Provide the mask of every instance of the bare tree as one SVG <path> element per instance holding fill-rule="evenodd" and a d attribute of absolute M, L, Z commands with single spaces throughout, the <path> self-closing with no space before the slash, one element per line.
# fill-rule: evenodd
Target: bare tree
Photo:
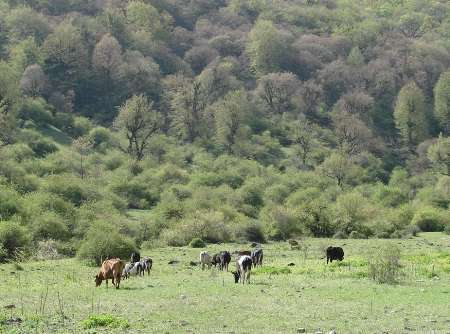
<path fill-rule="evenodd" d="M 22 92 L 25 96 L 34 97 L 42 96 L 46 91 L 48 87 L 48 79 L 41 67 L 39 64 L 34 64 L 27 67 L 24 72 L 20 81 L 20 88 Z"/>

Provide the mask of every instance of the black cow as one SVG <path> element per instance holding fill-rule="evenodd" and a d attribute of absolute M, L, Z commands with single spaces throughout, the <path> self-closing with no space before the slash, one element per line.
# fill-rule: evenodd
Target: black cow
<path fill-rule="evenodd" d="M 252 250 L 251 255 L 251 256 L 253 262 L 253 266 L 255 267 L 259 265 L 260 266 L 262 266 L 263 258 L 263 250 L 260 248 Z"/>
<path fill-rule="evenodd" d="M 215 268 L 217 264 L 218 265 L 220 266 L 220 253 L 217 253 L 213 255 L 212 258 L 212 262 L 211 260 L 212 266 L 213 264 Z"/>
<path fill-rule="evenodd" d="M 133 263 L 140 262 L 140 256 L 139 252 L 133 252 L 131 255 L 130 261 L 133 265 Z"/>
<path fill-rule="evenodd" d="M 219 269 L 222 270 L 226 269 L 228 272 L 228 267 L 231 260 L 231 254 L 227 251 L 221 251 L 219 254 Z"/>
<path fill-rule="evenodd" d="M 329 261 L 330 262 L 332 263 L 333 260 L 337 260 L 342 261 L 344 258 L 344 252 L 342 248 L 340 247 L 335 247 L 331 246 L 326 249 L 327 265 Z"/>

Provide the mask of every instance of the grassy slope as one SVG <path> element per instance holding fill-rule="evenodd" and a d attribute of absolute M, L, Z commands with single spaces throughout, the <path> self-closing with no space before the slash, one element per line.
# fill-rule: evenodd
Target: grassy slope
<path fill-rule="evenodd" d="M 293 333 L 302 326 L 310 333 L 334 329 L 339 333 L 402 333 L 412 331 L 418 333 L 448 333 L 450 326 L 449 304 L 450 256 L 450 238 L 441 234 L 428 234 L 419 238 L 401 241 L 389 241 L 401 245 L 404 276 L 401 283 L 395 286 L 379 285 L 366 278 L 367 267 L 366 256 L 387 241 L 375 240 L 345 240 L 331 241 L 322 239 L 308 240 L 310 248 L 306 261 L 300 251 L 291 251 L 286 243 L 265 245 L 265 266 L 280 268 L 291 262 L 296 262 L 291 274 L 270 275 L 261 271 L 252 276 L 252 284 L 248 286 L 234 285 L 231 274 L 214 271 L 202 271 L 197 267 L 188 267 L 188 261 L 197 260 L 199 249 L 171 248 L 144 251 L 154 259 L 154 269 L 150 277 L 134 278 L 124 282 L 119 292 L 107 287 L 94 288 L 93 278 L 96 268 L 86 266 L 74 259 L 41 262 L 23 263 L 24 271 L 17 271 L 12 264 L 0 265 L 0 304 L 3 317 L 19 316 L 25 320 L 20 326 L 0 326 L 0 332 L 13 333 L 78 333 L 84 332 L 79 322 L 93 313 L 107 313 L 121 316 L 130 322 L 129 329 L 115 329 L 107 332 L 118 333 Z M 330 243 L 343 245 L 347 255 L 344 262 L 326 266 L 320 258 L 321 249 Z M 208 246 L 209 251 L 244 248 L 238 245 Z M 43 315 L 38 309 L 48 286 L 48 294 Z M 16 304 L 15 310 L 4 310 L 3 305 Z M 179 264 L 172 266 L 166 263 L 172 259 L 179 259 Z M 64 305 L 58 307 L 58 292 Z M 58 313 L 61 309 L 65 313 L 64 321 Z M 431 278 L 433 270 L 439 279 Z M 107 331 L 97 328 L 100 333 Z M 96 332 L 92 329 L 85 332 Z"/>

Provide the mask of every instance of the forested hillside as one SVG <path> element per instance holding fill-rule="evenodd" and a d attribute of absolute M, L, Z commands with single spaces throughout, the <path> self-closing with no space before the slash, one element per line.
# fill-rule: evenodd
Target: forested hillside
<path fill-rule="evenodd" d="M 89 258 L 128 251 L 142 245 L 186 245 L 196 236 L 207 242 L 282 240 L 302 235 L 347 238 L 400 238 L 422 231 L 450 231 L 450 4 L 443 0 L 0 0 L 0 261 L 16 256 L 59 254 Z"/>

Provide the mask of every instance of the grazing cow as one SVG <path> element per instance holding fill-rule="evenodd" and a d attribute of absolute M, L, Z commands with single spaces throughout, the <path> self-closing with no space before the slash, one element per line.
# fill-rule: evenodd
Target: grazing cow
<path fill-rule="evenodd" d="M 130 274 L 129 274 L 134 265 L 135 264 L 130 263 L 126 263 L 122 272 L 122 278 L 127 279 L 130 277 Z"/>
<path fill-rule="evenodd" d="M 254 267 L 259 266 L 257 265 L 262 266 L 263 258 L 263 250 L 260 248 L 252 250 L 251 255 L 251 256 L 253 263 Z"/>
<path fill-rule="evenodd" d="M 122 272 L 122 276 L 128 278 L 132 275 L 135 276 L 139 276 L 143 275 L 143 272 L 144 270 L 140 262 L 135 262 L 137 263 L 129 263 L 125 265 L 125 267 Z"/>
<path fill-rule="evenodd" d="M 150 275 L 150 271 L 152 267 L 152 259 L 148 257 L 144 257 L 140 262 L 141 267 L 143 276 L 146 270 L 147 272 L 147 274 Z"/>
<path fill-rule="evenodd" d="M 205 264 L 209 270 L 212 264 L 212 257 L 205 251 L 204 251 L 200 253 L 200 261 L 202 268 L 203 271 L 205 267 Z"/>
<path fill-rule="evenodd" d="M 214 267 L 216 267 L 216 265 L 219 265 L 220 268 L 220 253 L 217 253 L 213 255 L 212 258 L 211 262 Z"/>
<path fill-rule="evenodd" d="M 231 254 L 227 251 L 221 251 L 219 254 L 219 269 L 222 270 L 226 269 L 228 272 L 228 267 L 231 260 Z"/>
<path fill-rule="evenodd" d="M 232 271 L 235 281 L 237 284 L 240 280 L 244 285 L 245 283 L 246 279 L 248 284 L 250 283 L 250 276 L 252 265 L 252 260 L 250 256 L 246 255 L 239 257 L 236 261 L 236 271 Z"/>
<path fill-rule="evenodd" d="M 116 289 L 119 289 L 121 277 L 121 275 L 125 266 L 124 262 L 117 258 L 113 259 L 110 259 L 103 262 L 101 267 L 98 273 L 95 278 L 96 287 L 100 286 L 103 280 L 106 280 L 106 285 L 108 288 L 108 279 L 112 279 L 112 283 Z"/>
<path fill-rule="evenodd" d="M 140 256 L 139 252 L 133 252 L 131 255 L 130 261 L 131 263 L 135 263 L 140 261 Z"/>
<path fill-rule="evenodd" d="M 333 260 L 337 260 L 342 261 L 344 258 L 344 252 L 342 248 L 340 247 L 335 247 L 331 246 L 326 249 L 327 265 L 329 261 L 330 262 L 332 263 Z"/>

